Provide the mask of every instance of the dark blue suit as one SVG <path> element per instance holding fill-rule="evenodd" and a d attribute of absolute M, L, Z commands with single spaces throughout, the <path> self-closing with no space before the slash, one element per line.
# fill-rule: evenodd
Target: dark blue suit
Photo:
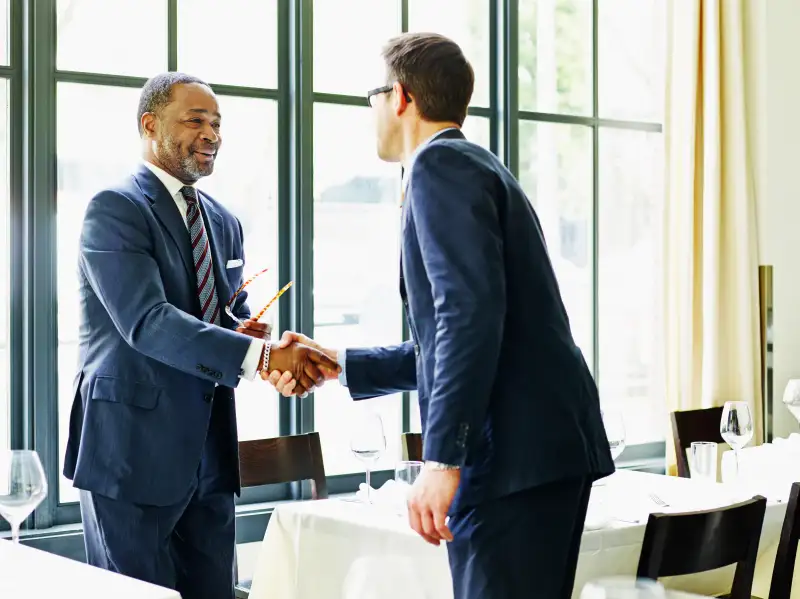
<path fill-rule="evenodd" d="M 579 348 L 575 345 L 538 218 L 517 181 L 492 153 L 465 140 L 459 130 L 445 132 L 422 148 L 412 166 L 403 206 L 401 290 L 413 340 L 395 347 L 347 350 L 345 378 L 355 400 L 412 389 L 419 393 L 425 459 L 461 466 L 462 480 L 451 510 L 451 526 L 456 539 L 448 545 L 457 598 L 570 597 L 591 482 L 614 471 L 601 416 L 597 389 Z"/>
<path fill-rule="evenodd" d="M 234 553 L 234 494 L 239 492 L 237 429 L 233 394 L 251 339 L 234 331 L 231 319 L 222 311 L 222 327 L 202 322 L 188 230 L 172 196 L 155 174 L 143 166 L 119 187 L 102 191 L 89 202 L 82 229 L 79 266 L 81 313 L 79 361 L 64 472 L 80 490 L 88 562 L 180 591 L 184 599 L 232 597 Z M 210 240 L 218 300 L 224 304 L 241 283 L 243 266 L 227 270 L 228 260 L 243 259 L 242 234 L 238 220 L 210 197 L 199 194 L 203 217 Z M 250 315 L 242 293 L 233 309 L 241 319 Z"/>

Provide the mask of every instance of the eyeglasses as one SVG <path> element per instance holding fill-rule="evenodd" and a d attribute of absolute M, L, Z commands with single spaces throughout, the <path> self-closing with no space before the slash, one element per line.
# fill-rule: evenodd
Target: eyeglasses
<path fill-rule="evenodd" d="M 248 285 L 261 275 L 270 270 L 267 268 L 255 274 L 245 281 L 233 295 L 226 305 L 225 310 L 226 314 L 235 322 L 244 327 L 243 321 L 233 314 L 231 307 L 238 296 Z M 272 298 L 256 315 L 250 318 L 256 321 L 260 320 L 270 307 L 293 285 L 293 281 L 291 281 L 278 291 Z"/>
<path fill-rule="evenodd" d="M 368 91 L 366 96 L 368 105 L 372 107 L 372 98 L 377 95 L 389 92 L 393 90 L 393 84 L 391 85 L 385 85 Z M 405 98 L 406 102 L 412 102 L 412 98 L 403 87 L 403 94 Z"/>

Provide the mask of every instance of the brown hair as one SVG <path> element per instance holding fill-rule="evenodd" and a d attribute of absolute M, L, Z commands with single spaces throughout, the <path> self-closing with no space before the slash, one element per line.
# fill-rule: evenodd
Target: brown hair
<path fill-rule="evenodd" d="M 420 115 L 423 119 L 433 122 L 454 122 L 462 126 L 467 114 L 467 108 L 474 89 L 474 73 L 472 67 L 457 44 L 448 38 L 434 33 L 406 33 L 391 39 L 381 52 L 388 69 L 389 83 L 399 82 L 407 93 L 413 97 Z"/>

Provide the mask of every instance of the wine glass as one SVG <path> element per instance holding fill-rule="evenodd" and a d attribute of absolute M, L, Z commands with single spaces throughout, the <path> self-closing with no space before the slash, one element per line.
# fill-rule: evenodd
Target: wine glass
<path fill-rule="evenodd" d="M 607 409 L 601 411 L 604 426 L 609 444 L 612 457 L 614 461 L 622 454 L 626 447 L 626 433 L 624 424 L 624 420 L 620 411 Z"/>
<path fill-rule="evenodd" d="M 739 475 L 739 451 L 752 439 L 754 432 L 754 425 L 750 409 L 748 403 L 743 401 L 727 401 L 724 406 L 720 426 L 720 432 L 722 437 L 733 450 L 735 458 L 735 468 L 737 479 Z"/>
<path fill-rule="evenodd" d="M 588 582 L 581 591 L 580 599 L 662 599 L 666 596 L 664 587 L 656 581 L 648 579 L 620 576 L 604 578 Z"/>
<path fill-rule="evenodd" d="M 19 531 L 22 523 L 41 502 L 47 494 L 47 484 L 44 471 L 38 455 L 35 451 L 12 450 L 0 451 L 0 515 L 9 522 L 12 532 L 12 541 L 19 544 Z"/>
<path fill-rule="evenodd" d="M 352 454 L 366 465 L 367 502 L 371 504 L 371 469 L 386 449 L 386 441 L 382 419 L 378 414 L 372 412 L 357 418 L 350 444 Z"/>

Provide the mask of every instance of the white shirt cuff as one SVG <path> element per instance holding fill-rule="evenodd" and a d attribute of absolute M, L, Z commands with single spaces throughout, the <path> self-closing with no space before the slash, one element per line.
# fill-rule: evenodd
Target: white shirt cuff
<path fill-rule="evenodd" d="M 253 339 L 243 361 L 240 373 L 240 378 L 252 381 L 255 379 L 260 359 L 263 352 L 265 343 L 263 340 Z"/>
<path fill-rule="evenodd" d="M 347 349 L 337 351 L 337 361 L 341 369 L 338 380 L 342 386 L 347 387 L 346 369 Z"/>

